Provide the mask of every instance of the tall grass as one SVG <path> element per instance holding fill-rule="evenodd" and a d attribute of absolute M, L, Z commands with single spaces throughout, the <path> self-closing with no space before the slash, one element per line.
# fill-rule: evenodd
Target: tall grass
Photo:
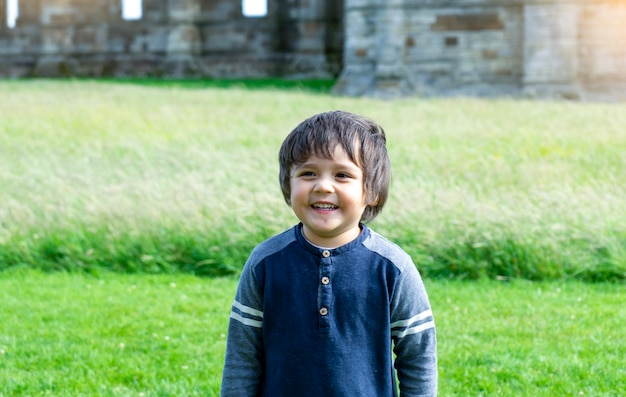
<path fill-rule="evenodd" d="M 32 80 L 0 82 L 0 269 L 21 266 L 49 269 L 94 269 L 102 267 L 127 272 L 189 272 L 206 275 L 236 274 L 253 246 L 297 221 L 282 199 L 277 180 L 277 150 L 283 138 L 298 122 L 315 113 L 332 109 L 342 109 L 370 116 L 385 127 L 394 171 L 390 202 L 371 227 L 403 246 L 414 258 L 421 271 L 429 277 L 477 278 L 482 277 L 545 279 L 570 277 L 587 280 L 624 280 L 626 276 L 626 104 L 598 104 L 466 99 L 408 99 L 393 101 L 333 97 L 320 91 L 205 87 Z"/>

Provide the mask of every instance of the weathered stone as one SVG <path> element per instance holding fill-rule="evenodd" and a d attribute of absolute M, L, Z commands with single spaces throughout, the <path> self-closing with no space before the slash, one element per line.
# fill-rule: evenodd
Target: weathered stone
<path fill-rule="evenodd" d="M 569 99 L 626 99 L 626 30 L 623 26 L 626 19 L 626 0 L 583 0 L 396 0 L 389 2 L 370 0 L 346 0 L 344 69 L 335 88 L 336 93 L 367 95 L 377 95 L 379 90 L 384 90 L 386 96 L 413 94 L 424 95 L 496 95 L 564 98 Z M 390 10 L 399 10 L 404 20 L 390 18 Z M 373 74 L 369 76 L 358 75 L 355 70 Z M 363 87 L 364 82 L 370 82 L 371 87 Z"/>
<path fill-rule="evenodd" d="M 190 77 L 274 77 L 331 78 L 339 74 L 341 67 L 344 35 L 342 18 L 343 5 L 333 0 L 315 1 L 269 0 L 268 16 L 260 18 L 246 18 L 241 14 L 241 1 L 225 0 L 143 0 L 142 19 L 127 21 L 121 17 L 121 0 L 19 0 L 20 14 L 15 28 L 9 29 L 6 24 L 0 25 L 0 77 L 51 76 L 67 75 L 88 76 L 106 75 L 124 77 L 137 76 Z M 1 0 L 1 14 L 6 21 L 6 0 Z"/>
<path fill-rule="evenodd" d="M 340 94 L 388 97 L 407 95 L 503 95 L 576 99 L 626 99 L 626 0 L 268 0 L 268 15 L 260 18 L 244 18 L 239 0 L 143 0 L 143 17 L 136 21 L 124 21 L 121 15 L 121 0 L 19 0 L 20 15 L 15 28 L 0 26 L 0 77 L 49 76 L 135 76 L 239 78 L 279 77 L 294 78 L 338 78 L 333 92 Z M 6 20 L 6 0 L 0 0 L 0 20 Z"/>

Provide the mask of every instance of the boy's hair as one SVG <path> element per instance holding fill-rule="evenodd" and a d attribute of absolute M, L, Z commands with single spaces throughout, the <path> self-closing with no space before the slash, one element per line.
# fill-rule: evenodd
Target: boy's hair
<path fill-rule="evenodd" d="M 360 167 L 363 173 L 363 179 L 366 203 L 374 203 L 367 206 L 360 220 L 365 223 L 375 218 L 382 209 L 387 199 L 391 175 L 391 166 L 386 147 L 386 140 L 383 128 L 370 119 L 344 111 L 331 111 L 315 115 L 303 121 L 286 137 L 281 146 L 279 153 L 280 172 L 279 177 L 281 188 L 285 201 L 290 204 L 291 187 L 290 180 L 293 167 L 305 163 L 312 155 L 331 160 L 334 149 L 339 145 L 356 165 Z"/>

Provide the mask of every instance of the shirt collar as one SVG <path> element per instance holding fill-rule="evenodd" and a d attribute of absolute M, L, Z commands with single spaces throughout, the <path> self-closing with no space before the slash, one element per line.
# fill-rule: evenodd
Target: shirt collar
<path fill-rule="evenodd" d="M 314 245 L 305 238 L 302 230 L 304 224 L 300 223 L 294 227 L 296 240 L 309 252 L 317 256 L 322 256 L 322 252 L 329 251 L 332 257 L 349 251 L 361 245 L 370 235 L 370 229 L 364 224 L 360 223 L 361 232 L 357 238 L 346 244 L 336 248 L 330 249 Z"/>

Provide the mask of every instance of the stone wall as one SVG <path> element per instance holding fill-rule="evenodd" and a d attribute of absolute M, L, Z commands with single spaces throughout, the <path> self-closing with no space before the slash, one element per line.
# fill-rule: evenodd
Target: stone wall
<path fill-rule="evenodd" d="M 15 28 L 0 27 L 0 77 L 49 76 L 104 76 L 127 77 L 131 76 L 180 77 L 273 77 L 278 76 L 327 78 L 336 76 L 340 72 L 343 37 L 342 17 L 342 3 L 329 0 L 269 0 L 268 5 L 268 16 L 260 18 L 247 18 L 242 15 L 240 0 L 143 0 L 143 17 L 136 21 L 122 20 L 121 0 L 21 0 L 19 18 Z"/>
<path fill-rule="evenodd" d="M 20 17 L 14 30 L 0 24 L 0 77 L 49 76 L 116 76 L 245 78 L 268 77 L 306 78 L 338 78 L 334 91 L 339 94 L 384 96 L 414 95 L 502 95 L 583 99 L 626 99 L 626 0 L 268 0 L 268 16 L 260 18 L 247 18 L 242 15 L 241 0 L 143 0 L 143 18 L 137 21 L 126 21 L 121 18 L 121 0 L 20 0 Z M 6 0 L 0 0 L 1 17 L 5 20 Z"/>
<path fill-rule="evenodd" d="M 345 0 L 345 28 L 344 67 L 334 92 L 351 95 L 397 96 L 402 95 L 503 95 L 539 97 L 561 97 L 575 99 L 626 99 L 626 0 L 390 0 L 382 3 L 377 0 Z"/>

